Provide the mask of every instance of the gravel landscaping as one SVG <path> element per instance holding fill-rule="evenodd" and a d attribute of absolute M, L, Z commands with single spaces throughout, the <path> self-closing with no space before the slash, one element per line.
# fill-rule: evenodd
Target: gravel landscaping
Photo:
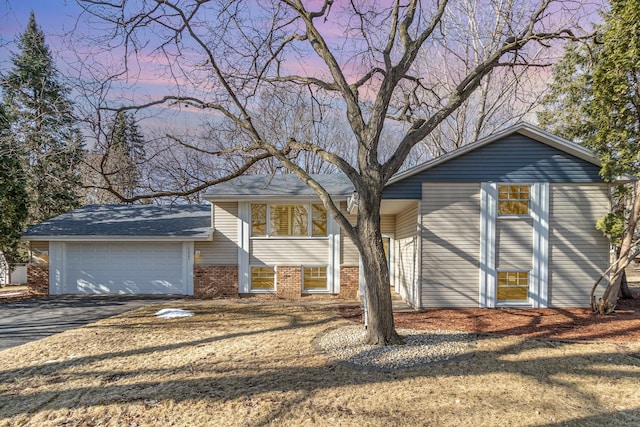
<path fill-rule="evenodd" d="M 330 330 L 323 334 L 314 341 L 314 348 L 333 360 L 350 367 L 388 371 L 425 365 L 433 363 L 464 359 L 472 356 L 475 343 L 475 334 L 452 331 L 436 330 L 427 332 L 407 329 L 398 329 L 398 333 L 405 339 L 405 344 L 382 347 L 365 344 L 366 330 L 360 325 L 349 325 Z"/>

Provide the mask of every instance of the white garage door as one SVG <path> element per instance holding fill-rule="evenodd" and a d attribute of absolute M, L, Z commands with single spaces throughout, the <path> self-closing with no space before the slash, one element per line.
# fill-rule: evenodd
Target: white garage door
<path fill-rule="evenodd" d="M 184 258 L 188 252 L 183 249 L 183 243 L 167 243 L 163 242 L 153 243 L 107 242 L 103 243 L 67 243 L 63 245 L 61 289 L 62 294 L 188 294 L 188 264 Z"/>

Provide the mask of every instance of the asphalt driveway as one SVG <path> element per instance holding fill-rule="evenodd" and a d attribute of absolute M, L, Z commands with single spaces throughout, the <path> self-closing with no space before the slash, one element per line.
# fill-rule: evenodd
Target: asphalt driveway
<path fill-rule="evenodd" d="M 42 298 L 18 301 L 10 303 L 0 304 L 0 351 L 87 324 L 147 305 L 154 304 L 181 298 L 180 296 L 134 296 L 124 295 L 122 296 L 54 296 Z"/>

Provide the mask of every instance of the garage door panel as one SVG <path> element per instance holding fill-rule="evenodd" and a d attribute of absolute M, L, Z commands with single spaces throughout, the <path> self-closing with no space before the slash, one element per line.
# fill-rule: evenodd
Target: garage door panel
<path fill-rule="evenodd" d="M 187 294 L 186 276 L 184 269 L 182 243 L 113 243 L 67 243 L 65 250 L 64 273 L 64 293 L 101 294 Z"/>

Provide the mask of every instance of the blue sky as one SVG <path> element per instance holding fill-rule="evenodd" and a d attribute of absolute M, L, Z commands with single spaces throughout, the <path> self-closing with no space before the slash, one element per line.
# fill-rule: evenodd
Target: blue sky
<path fill-rule="evenodd" d="M 4 72 L 11 68 L 10 58 L 11 54 L 17 52 L 15 41 L 19 35 L 24 31 L 28 23 L 30 12 L 34 11 L 37 23 L 44 33 L 46 42 L 49 47 L 58 68 L 63 74 L 76 75 L 71 70 L 68 74 L 65 59 L 74 61 L 75 55 L 69 51 L 64 36 L 75 29 L 79 17 L 83 11 L 77 4 L 75 0 L 0 0 L 0 71 Z M 142 93 L 152 93 L 160 89 L 150 83 L 138 82 L 135 87 Z M 172 119 L 192 126 L 197 117 L 188 117 L 178 121 L 174 116 Z M 87 31 L 86 23 L 79 24 L 80 32 Z M 186 125 L 181 123 L 180 127 Z"/>
<path fill-rule="evenodd" d="M 74 0 L 0 0 L 0 48 L 5 52 L 7 48 L 13 49 L 13 42 L 18 34 L 24 31 L 28 22 L 30 11 L 35 12 L 37 22 L 42 28 L 47 38 L 47 42 L 52 46 L 57 45 L 62 35 L 72 29 L 81 10 Z"/>

